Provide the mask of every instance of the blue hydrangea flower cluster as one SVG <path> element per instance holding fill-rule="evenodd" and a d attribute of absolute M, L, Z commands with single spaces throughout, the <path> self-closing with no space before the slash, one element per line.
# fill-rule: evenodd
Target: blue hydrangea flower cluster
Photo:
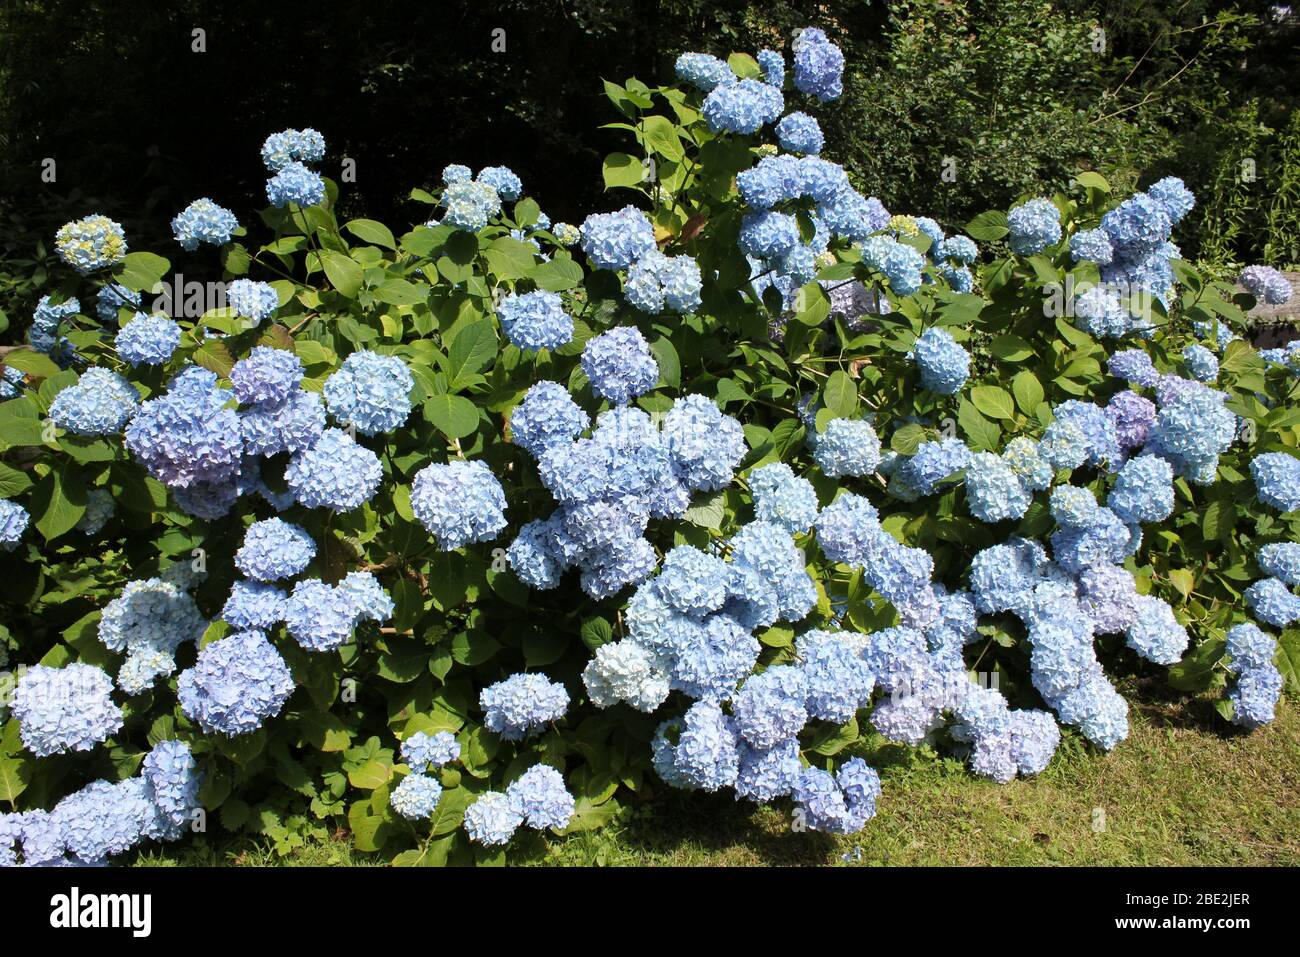
<path fill-rule="evenodd" d="M 871 236 L 862 243 L 863 262 L 870 268 L 884 275 L 893 291 L 900 296 L 910 295 L 919 290 L 922 284 L 922 271 L 925 265 L 925 257 L 913 247 L 887 236 Z"/>
<path fill-rule="evenodd" d="M 281 171 L 295 162 L 318 162 L 323 159 L 326 146 L 323 136 L 316 130 L 309 128 L 301 130 L 289 129 L 272 134 L 265 140 L 261 149 L 261 158 L 268 169 L 273 172 Z"/>
<path fill-rule="evenodd" d="M 285 208 L 292 204 L 305 208 L 321 204 L 325 200 L 326 188 L 323 176 L 299 162 L 290 162 L 272 176 L 266 183 L 266 193 L 268 201 L 274 207 Z"/>
<path fill-rule="evenodd" d="M 123 724 L 123 712 L 111 699 L 113 680 L 102 670 L 89 664 L 75 662 L 60 668 L 36 665 L 21 672 L 13 691 L 9 709 L 19 723 L 20 736 L 25 748 L 38 757 L 75 751 L 88 751 L 120 730 Z"/>
<path fill-rule="evenodd" d="M 1273 662 L 1277 644 L 1272 637 L 1251 623 L 1241 623 L 1227 632 L 1226 650 L 1229 671 L 1236 677 L 1227 697 L 1233 709 L 1233 722 L 1247 728 L 1256 728 L 1274 720 L 1276 704 L 1280 697 L 1283 683 L 1282 676 Z"/>
<path fill-rule="evenodd" d="M 1288 512 L 1300 509 L 1300 458 L 1285 452 L 1271 452 L 1258 455 L 1249 463 L 1259 502 L 1283 512 Z"/>
<path fill-rule="evenodd" d="M 629 205 L 615 212 L 589 215 L 581 227 L 581 241 L 583 251 L 597 268 L 616 270 L 625 269 L 656 247 L 653 226 L 645 213 Z"/>
<path fill-rule="evenodd" d="M 736 82 L 737 77 L 726 62 L 716 57 L 707 54 L 687 52 L 680 55 L 675 64 L 675 72 L 678 78 L 705 93 L 709 93 L 717 86 Z"/>
<path fill-rule="evenodd" d="M 1023 517 L 1032 501 L 1032 493 L 1006 458 L 984 452 L 974 454 L 966 472 L 965 483 L 967 505 L 971 515 L 982 522 L 991 523 Z"/>
<path fill-rule="evenodd" d="M 203 243 L 221 246 L 229 243 L 233 232 L 239 228 L 238 221 L 232 212 L 207 198 L 201 198 L 194 201 L 172 220 L 171 225 L 174 238 L 186 251 L 195 251 Z"/>
<path fill-rule="evenodd" d="M 539 732 L 544 725 L 562 718 L 569 705 L 569 695 L 563 685 L 552 681 L 538 673 L 519 673 L 488 686 L 480 692 L 479 703 L 484 712 L 484 727 L 507 740 L 521 740 Z"/>
<path fill-rule="evenodd" d="M 838 98 L 842 93 L 842 77 L 844 66 L 844 56 L 839 47 L 830 41 L 823 30 L 809 26 L 799 31 L 792 44 L 794 64 L 794 84 L 798 90 L 824 103 Z"/>
<path fill-rule="evenodd" d="M 484 462 L 456 460 L 446 464 L 436 463 L 428 465 L 415 475 L 411 489 L 411 507 L 416 517 L 436 539 L 441 550 L 452 551 L 471 543 L 492 540 L 506 525 L 504 513 L 506 499 L 500 483 Z"/>
<path fill-rule="evenodd" d="M 257 730 L 268 719 L 278 714 L 294 689 L 293 678 L 283 658 L 260 631 L 246 631 L 233 634 L 206 645 L 200 652 L 194 666 L 181 674 L 178 680 L 177 693 L 183 713 L 199 725 L 205 733 L 234 737 Z"/>
<path fill-rule="evenodd" d="M 414 821 L 424 820 L 432 816 L 441 798 L 443 789 L 440 782 L 434 778 L 422 773 L 412 773 L 404 777 L 394 789 L 390 796 L 390 804 L 395 811 L 404 818 Z"/>
<path fill-rule="evenodd" d="M 191 595 L 180 584 L 159 578 L 128 582 L 121 594 L 104 607 L 98 629 L 98 638 L 111 652 L 126 653 L 126 660 L 118 673 L 117 684 L 127 693 L 136 694 L 153 685 L 157 678 L 172 674 L 175 669 L 175 652 L 183 643 L 199 641 L 208 625 Z"/>
<path fill-rule="evenodd" d="M 360 445 L 345 432 L 337 429 L 325 429 L 313 447 L 293 454 L 285 471 L 285 481 L 297 502 L 309 508 L 326 508 L 339 512 L 351 511 L 368 501 L 378 489 L 382 476 L 382 465 L 374 452 Z"/>
<path fill-rule="evenodd" d="M 231 591 L 223 606 L 220 618 L 238 630 L 269 630 L 285 620 L 287 594 L 273 584 L 238 580 L 233 583 Z"/>
<path fill-rule="evenodd" d="M 871 423 L 861 419 L 833 419 L 826 424 L 826 429 L 817 435 L 814 459 L 824 474 L 833 478 L 846 476 L 867 477 L 876 471 L 881 461 L 881 443 Z"/>
<path fill-rule="evenodd" d="M 112 517 L 116 510 L 115 501 L 109 489 L 95 488 L 88 491 L 85 512 L 77 524 L 77 530 L 88 536 L 92 537 L 98 534 Z"/>
<path fill-rule="evenodd" d="M 1300 619 L 1300 598 L 1293 594 L 1285 583 L 1275 578 L 1264 578 L 1256 582 L 1246 589 L 1244 596 L 1255 617 L 1264 623 L 1283 629 Z"/>
<path fill-rule="evenodd" d="M 540 830 L 549 828 L 561 830 L 568 826 L 574 815 L 577 803 L 566 787 L 561 773 L 547 764 L 537 764 L 527 770 L 507 787 L 506 797 L 527 826 Z"/>
<path fill-rule="evenodd" d="M 927 441 L 920 444 L 913 455 L 907 458 L 890 477 L 889 490 L 892 495 L 905 501 L 911 501 L 933 494 L 941 482 L 968 467 L 972 459 L 970 450 L 960 439 L 949 438 L 939 441 Z"/>
<path fill-rule="evenodd" d="M 524 191 L 520 178 L 511 170 L 507 167 L 498 166 L 482 168 L 475 179 L 479 183 L 485 184 L 493 189 L 502 200 L 511 201 L 519 199 Z"/>
<path fill-rule="evenodd" d="M 820 153 L 824 145 L 824 138 L 821 128 L 816 119 L 803 112 L 792 112 L 781 119 L 776 128 L 777 137 L 782 149 L 790 153 L 814 155 Z"/>
<path fill-rule="evenodd" d="M 61 390 L 55 397 L 48 411 L 49 420 L 60 428 L 75 434 L 88 436 L 118 434 L 124 429 L 128 421 L 139 407 L 139 394 L 134 385 L 116 373 L 102 367 L 91 367 L 84 372 L 76 383 Z"/>
<path fill-rule="evenodd" d="M 1287 303 L 1292 295 L 1292 289 L 1289 281 L 1284 274 L 1271 267 L 1259 265 L 1245 267 L 1237 280 L 1251 295 L 1269 305 L 1282 305 Z"/>
<path fill-rule="evenodd" d="M 803 534 L 809 531 L 818 514 L 818 502 L 814 488 L 808 480 L 796 475 L 786 463 L 774 462 L 750 472 L 748 482 L 753 501 L 755 519 L 782 527 L 792 534 Z"/>
<path fill-rule="evenodd" d="M 441 222 L 458 230 L 476 232 L 486 227 L 491 219 L 502 211 L 501 197 L 492 186 L 485 182 L 458 179 L 448 183 L 440 198 L 440 203 L 446 211 Z"/>
<path fill-rule="evenodd" d="M 115 346 L 121 358 L 132 365 L 162 365 L 170 359 L 181 339 L 181 329 L 177 323 L 165 315 L 137 313 L 118 333 L 115 339 Z"/>
<path fill-rule="evenodd" d="M 557 382 L 543 381 L 532 385 L 510 415 L 510 440 L 536 459 L 551 447 L 570 443 L 592 424 L 589 415 L 577 405 L 564 387 Z"/>
<path fill-rule="evenodd" d="M 623 292 L 631 305 L 646 313 L 657 314 L 665 308 L 684 314 L 692 312 L 701 304 L 702 279 L 698 263 L 690 256 L 667 257 L 656 249 L 652 249 L 639 258 L 628 270 Z"/>
<path fill-rule="evenodd" d="M 440 768 L 457 760 L 461 752 L 460 746 L 455 737 L 450 731 L 439 731 L 431 735 L 422 731 L 417 731 L 406 738 L 401 745 L 401 757 L 414 773 L 422 773 L 431 768 Z"/>
<path fill-rule="evenodd" d="M 915 343 L 912 357 L 920 370 L 922 387 L 940 394 L 951 395 L 958 393 L 969 377 L 970 355 L 953 338 L 946 330 L 936 327 L 925 330 Z"/>
<path fill-rule="evenodd" d="M 56 249 L 62 261 L 83 276 L 119 264 L 129 251 L 122 226 L 104 215 L 93 215 L 83 219 L 70 222 L 60 227 L 56 235 Z"/>
<path fill-rule="evenodd" d="M 1195 379 L 1202 382 L 1212 382 L 1218 377 L 1219 369 L 1219 363 L 1217 357 L 1207 348 L 1199 344 L 1190 344 L 1183 351 L 1183 359 L 1189 374 Z"/>
<path fill-rule="evenodd" d="M 1265 545 L 1260 548 L 1256 556 L 1256 562 L 1265 575 L 1280 580 L 1289 586 L 1300 586 L 1300 542 L 1283 542 Z"/>
<path fill-rule="evenodd" d="M 116 283 L 109 283 L 101 287 L 96 296 L 96 314 L 100 321 L 108 324 L 116 322 L 120 308 L 128 308 L 134 313 L 140 309 L 143 294 Z"/>
<path fill-rule="evenodd" d="M 243 543 L 235 555 L 235 564 L 242 574 L 255 581 L 270 582 L 294 577 L 302 572 L 316 555 L 315 542 L 303 528 L 278 518 L 271 518 L 255 522 L 246 529 Z"/>
<path fill-rule="evenodd" d="M 233 480 L 239 471 L 242 450 L 238 415 L 226 406 L 230 393 L 218 388 L 215 374 L 189 365 L 171 380 L 165 394 L 143 403 L 126 428 L 125 444 L 152 476 L 163 484 L 184 488 L 200 483 L 223 484 Z"/>
<path fill-rule="evenodd" d="M 754 78 L 745 78 L 733 83 L 719 84 L 706 96 L 701 109 L 706 122 L 713 132 L 728 132 L 747 135 L 755 133 L 767 124 L 775 122 L 784 110 L 784 99 L 780 90 Z"/>
<path fill-rule="evenodd" d="M 544 349 L 555 350 L 573 339 L 574 325 L 572 317 L 564 310 L 562 300 L 558 294 L 541 289 L 522 294 L 511 293 L 501 301 L 497 308 L 497 314 L 507 338 L 518 348 L 533 351 Z"/>
<path fill-rule="evenodd" d="M 659 366 L 644 337 L 636 327 L 625 326 L 612 329 L 587 341 L 581 357 L 581 367 L 595 393 L 616 405 L 626 405 L 630 400 L 647 392 L 655 386 L 659 378 Z"/>
<path fill-rule="evenodd" d="M 1009 233 L 1008 242 L 1012 251 L 1021 256 L 1032 256 L 1059 242 L 1061 237 L 1060 212 L 1050 200 L 1038 198 L 1026 202 L 1010 210 L 1007 217 Z"/>
<path fill-rule="evenodd" d="M 66 365 L 70 362 L 74 352 L 70 342 L 59 335 L 64 321 L 79 314 L 80 304 L 77 299 L 69 299 L 57 304 L 52 302 L 49 295 L 41 297 L 33 313 L 32 321 L 27 333 L 28 341 L 33 350 L 49 355 L 61 365 Z"/>
<path fill-rule="evenodd" d="M 403 425 L 411 410 L 410 393 L 414 386 L 413 377 L 401 359 L 362 349 L 348 356 L 340 368 L 326 379 L 323 390 L 324 399 L 331 415 L 344 426 L 354 426 L 358 432 L 368 436 L 391 431 Z"/>
<path fill-rule="evenodd" d="M 301 382 L 303 371 L 301 360 L 292 351 L 256 345 L 247 356 L 235 363 L 229 375 L 233 393 L 240 403 L 268 407 L 277 407 L 284 403 Z"/>
<path fill-rule="evenodd" d="M 279 306 L 279 299 L 275 289 L 267 283 L 243 279 L 236 279 L 229 283 L 226 289 L 226 300 L 229 307 L 239 316 L 259 323 L 273 315 Z"/>

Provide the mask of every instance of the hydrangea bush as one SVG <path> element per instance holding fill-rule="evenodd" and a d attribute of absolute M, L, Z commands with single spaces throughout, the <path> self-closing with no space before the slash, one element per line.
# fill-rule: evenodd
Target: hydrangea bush
<path fill-rule="evenodd" d="M 781 805 L 798 828 L 848 834 L 867 826 L 887 792 L 864 756 L 882 739 L 966 760 L 972 773 L 1001 782 L 1042 772 L 1064 738 L 1102 750 L 1124 746 L 1129 707 L 1111 677 L 1135 672 L 1217 700 L 1225 731 L 1271 721 L 1300 652 L 1300 351 L 1257 351 L 1241 337 L 1247 308 L 1286 295 L 1267 266 L 1243 274 L 1244 294 L 1202 278 L 1173 243 L 1194 198 L 1175 178 L 1122 198 L 1096 173 L 961 226 L 898 213 L 854 189 L 815 118 L 840 96 L 843 55 L 813 27 L 784 51 L 680 57 L 675 85 L 605 84 L 630 145 L 602 165 L 611 201 L 580 224 L 552 223 L 512 170 L 447 165 L 432 188 L 412 191 L 412 224 L 399 232 L 369 219 L 338 222 L 328 146 L 314 129 L 275 132 L 263 146 L 269 208 L 235 212 L 204 196 L 174 215 L 175 243 L 210 260 L 224 299 L 170 315 L 149 301 L 173 267 L 99 214 L 64 226 L 55 241 L 68 270 L 35 307 L 28 344 L 4 354 L 0 531 L 6 585 L 0 754 L 0 863 L 99 863 L 146 843 L 224 832 L 262 834 L 285 854 L 307 836 L 345 829 L 357 848 L 401 863 L 494 862 L 526 833 L 597 828 L 667 786 Z"/>

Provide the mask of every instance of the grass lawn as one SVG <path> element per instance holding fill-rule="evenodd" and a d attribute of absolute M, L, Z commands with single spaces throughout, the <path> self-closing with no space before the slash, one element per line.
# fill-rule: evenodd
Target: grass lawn
<path fill-rule="evenodd" d="M 880 770 L 884 791 L 877 816 L 858 836 L 838 837 L 792 831 L 788 811 L 737 803 L 729 794 L 695 795 L 665 790 L 602 830 L 563 837 L 518 838 L 509 858 L 513 863 L 547 865 L 1044 865 L 1300 865 L 1300 717 L 1291 699 L 1280 704 L 1277 722 L 1248 735 L 1225 728 L 1208 699 L 1189 699 L 1153 686 L 1122 688 L 1131 702 L 1131 737 L 1108 755 L 1097 754 L 1071 734 L 1041 777 L 999 785 L 973 777 L 959 762 L 888 744 L 859 752 Z M 222 846 L 200 845 L 174 852 L 145 852 L 139 864 L 336 865 L 372 863 L 342 842 L 313 845 L 280 859 L 264 845 L 251 840 Z"/>

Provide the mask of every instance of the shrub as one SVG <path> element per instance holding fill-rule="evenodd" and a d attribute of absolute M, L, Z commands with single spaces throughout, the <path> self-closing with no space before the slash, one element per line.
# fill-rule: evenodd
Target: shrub
<path fill-rule="evenodd" d="M 1223 718 L 1250 728 L 1268 720 L 1297 653 L 1290 563 L 1300 431 L 1295 354 L 1261 355 L 1233 334 L 1254 298 L 1206 280 L 1182 260 L 1170 237 L 1194 199 L 1174 178 L 1120 202 L 1099 174 L 976 218 L 953 236 L 931 218 L 890 214 L 829 159 L 780 153 L 780 115 L 833 108 L 844 58 L 820 31 L 798 37 L 790 65 L 777 50 L 679 66 L 684 85 L 605 84 L 634 150 L 604 160 L 605 185 L 625 196 L 578 227 L 551 222 L 508 169 L 447 167 L 442 190 L 412 192 L 422 221 L 399 235 L 375 220 L 336 220 L 337 185 L 312 168 L 326 153 L 319 133 L 290 130 L 267 139 L 267 241 L 221 214 L 218 229 L 178 216 L 177 243 L 215 245 L 225 285 L 146 304 L 171 267 L 98 216 L 69 225 L 57 241 L 69 269 L 39 307 L 30 346 L 6 353 L 0 528 L 10 614 L 3 653 L 17 677 L 0 758 L 2 859 L 92 861 L 208 826 L 267 835 L 285 852 L 309 832 L 346 826 L 356 847 L 406 864 L 496 860 L 520 829 L 591 829 L 614 818 L 628 795 L 665 785 L 789 803 L 798 827 L 855 832 L 874 815 L 880 780 L 853 747 L 872 736 L 957 754 L 998 782 L 1042 771 L 1065 733 L 1109 750 L 1127 735 L 1127 708 L 1105 669 L 1160 671 L 1182 691 L 1220 690 Z M 1258 578 L 1250 603 L 1282 636 L 1247 629 L 1245 591 Z M 997 676 L 994 688 L 971 682 L 971 669 Z M 166 304 L 171 321 L 140 324 Z"/>

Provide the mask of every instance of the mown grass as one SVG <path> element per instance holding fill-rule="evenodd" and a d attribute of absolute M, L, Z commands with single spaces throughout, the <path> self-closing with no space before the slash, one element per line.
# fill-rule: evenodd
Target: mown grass
<path fill-rule="evenodd" d="M 1292 702 L 1281 705 L 1276 723 L 1248 735 L 1226 729 L 1207 699 L 1188 699 L 1148 685 L 1124 689 L 1132 705 L 1130 738 L 1110 754 L 1100 755 L 1070 735 L 1043 776 L 1002 786 L 972 777 L 960 763 L 886 744 L 859 752 L 880 770 L 884 791 L 877 816 L 861 834 L 840 838 L 793 831 L 788 813 L 736 802 L 728 795 L 689 795 L 666 790 L 629 811 L 625 819 L 596 832 L 523 840 L 509 855 L 510 862 L 523 865 L 684 866 L 835 865 L 1300 865 L 1300 716 Z M 340 840 L 311 844 L 282 858 L 254 840 L 141 855 L 140 864 L 343 865 L 375 863 Z"/>

